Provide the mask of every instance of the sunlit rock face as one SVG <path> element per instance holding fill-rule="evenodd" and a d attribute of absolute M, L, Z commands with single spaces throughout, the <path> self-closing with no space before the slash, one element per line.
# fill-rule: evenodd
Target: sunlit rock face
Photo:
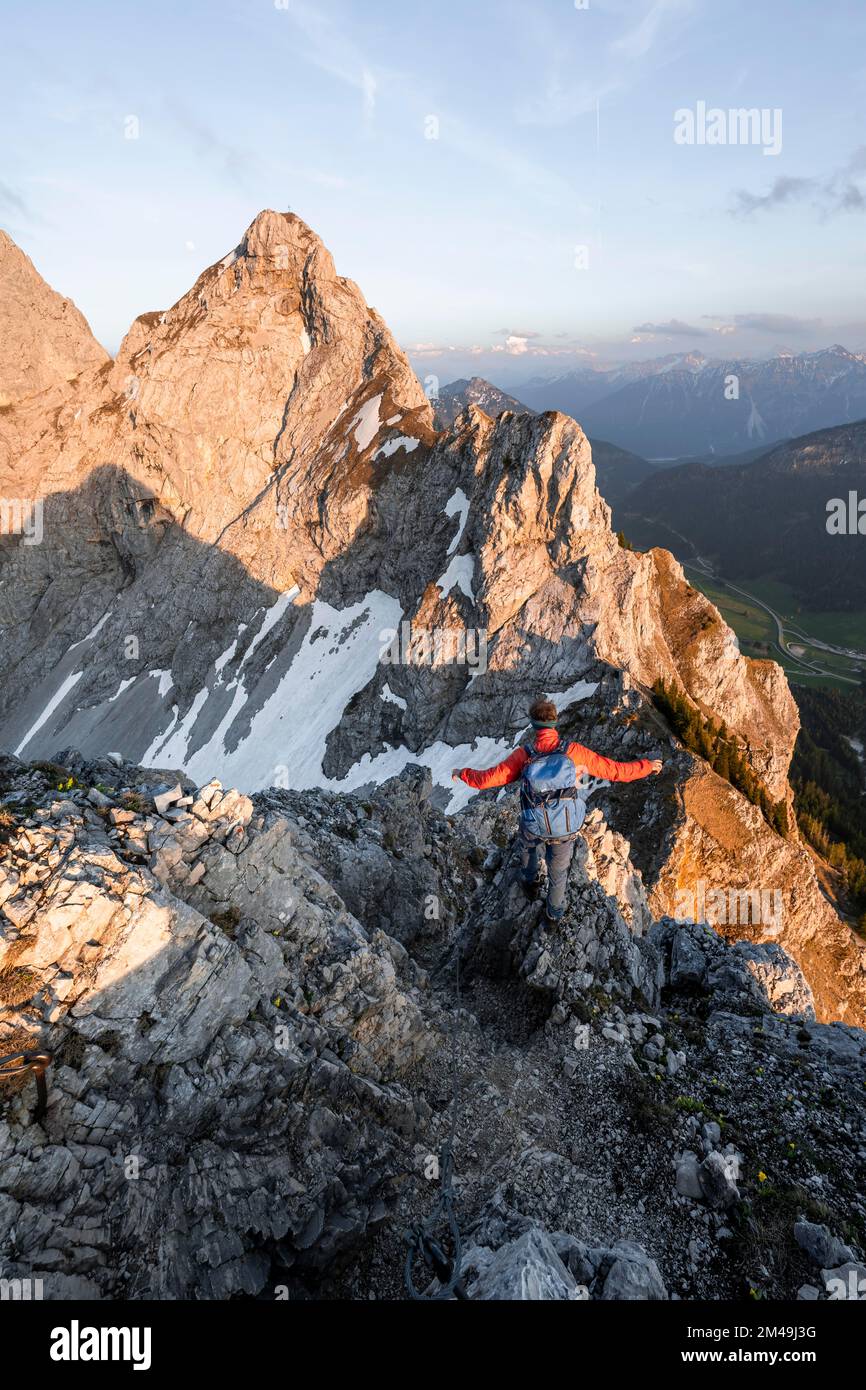
<path fill-rule="evenodd" d="M 45 392 L 67 390 L 79 374 L 90 368 L 98 368 L 110 362 L 108 354 L 95 340 L 82 314 L 70 300 L 53 291 L 42 279 L 29 259 L 4 231 L 0 230 L 0 299 L 3 327 L 0 343 L 0 441 L 11 431 L 16 412 L 33 397 Z M 2 453 L 0 461 L 8 466 L 10 459 Z"/>

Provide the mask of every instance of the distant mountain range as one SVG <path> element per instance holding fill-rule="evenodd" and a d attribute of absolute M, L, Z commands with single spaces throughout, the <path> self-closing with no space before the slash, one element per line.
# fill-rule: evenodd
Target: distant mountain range
<path fill-rule="evenodd" d="M 782 353 L 767 361 L 709 359 L 697 351 L 609 368 L 583 368 L 551 379 L 535 377 L 517 389 L 520 400 L 535 410 L 558 409 L 578 419 L 588 436 L 603 438 L 652 460 L 719 454 L 728 455 L 866 417 L 866 356 L 836 345 L 812 353 Z"/>
<path fill-rule="evenodd" d="M 617 523 L 640 544 L 661 544 L 682 556 L 690 547 L 713 563 L 728 578 L 749 579 L 771 574 L 789 584 L 807 606 L 815 609 L 854 610 L 866 607 L 866 534 L 832 534 L 827 530 L 828 503 L 837 498 L 848 504 L 849 492 L 866 499 L 866 420 L 815 432 L 776 446 L 756 461 L 719 468 L 694 462 L 656 471 L 630 493 L 617 513 Z"/>
<path fill-rule="evenodd" d="M 450 429 L 463 409 L 473 403 L 495 420 L 504 411 L 535 414 L 531 408 L 514 397 L 502 391 L 484 378 L 476 377 L 469 379 L 459 379 L 441 388 L 439 395 L 434 404 L 434 419 L 438 429 Z M 590 440 L 599 490 L 612 508 L 622 505 L 634 487 L 657 471 L 657 465 L 633 453 L 605 440 L 594 438 Z"/>

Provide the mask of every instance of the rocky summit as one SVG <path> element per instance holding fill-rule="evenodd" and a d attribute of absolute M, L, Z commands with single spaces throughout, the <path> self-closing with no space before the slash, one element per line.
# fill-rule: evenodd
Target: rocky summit
<path fill-rule="evenodd" d="M 172 308 L 137 318 L 113 360 L 7 237 L 1 243 L 0 432 L 0 1055 L 0 1236 L 6 1278 L 40 1278 L 49 1298 L 403 1298 L 406 1232 L 456 1221 L 462 1236 L 459 1289 L 417 1259 L 419 1292 L 476 1299 L 838 1299 L 864 1287 L 866 1128 L 866 949 L 794 821 L 788 771 L 799 720 L 783 671 L 743 657 L 732 632 L 667 551 L 633 552 L 613 534 L 584 431 L 568 416 L 470 404 L 438 418 L 386 325 L 299 217 L 266 211 Z M 543 691 L 558 703 L 562 734 L 618 759 L 662 758 L 660 777 L 596 791 L 571 873 L 563 922 L 552 928 L 515 883 L 516 796 L 455 790 L 452 767 L 491 765 L 522 740 L 529 700 Z M 659 691 L 673 691 L 703 732 L 686 747 Z M 49 1055 L 43 1072 L 14 1067 L 20 1053 Z M 713 738 L 731 754 L 709 765 Z"/>

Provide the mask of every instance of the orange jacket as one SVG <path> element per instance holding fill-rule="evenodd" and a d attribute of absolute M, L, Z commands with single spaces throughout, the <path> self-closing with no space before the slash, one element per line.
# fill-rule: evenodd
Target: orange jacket
<path fill-rule="evenodd" d="M 649 776 L 651 768 L 650 759 L 641 759 L 630 762 L 618 762 L 598 754 L 577 742 L 565 744 L 564 752 L 574 762 L 579 772 L 611 782 L 630 782 Z M 524 747 L 519 747 L 494 768 L 479 770 L 464 767 L 459 773 L 461 780 L 474 789 L 481 790 L 503 786 L 517 780 L 530 758 Z M 535 736 L 534 746 L 538 752 L 554 752 L 560 745 L 559 734 L 552 728 L 542 728 Z"/>

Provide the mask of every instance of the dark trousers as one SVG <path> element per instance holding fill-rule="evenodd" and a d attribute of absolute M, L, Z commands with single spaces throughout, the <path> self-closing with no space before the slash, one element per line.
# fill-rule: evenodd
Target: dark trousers
<path fill-rule="evenodd" d="M 547 908 L 551 915 L 558 917 L 564 913 L 564 901 L 569 871 L 577 840 L 545 842 L 529 835 L 522 828 L 519 835 L 521 855 L 521 878 L 528 883 L 534 882 L 538 874 L 539 850 L 543 848 L 548 875 Z"/>

